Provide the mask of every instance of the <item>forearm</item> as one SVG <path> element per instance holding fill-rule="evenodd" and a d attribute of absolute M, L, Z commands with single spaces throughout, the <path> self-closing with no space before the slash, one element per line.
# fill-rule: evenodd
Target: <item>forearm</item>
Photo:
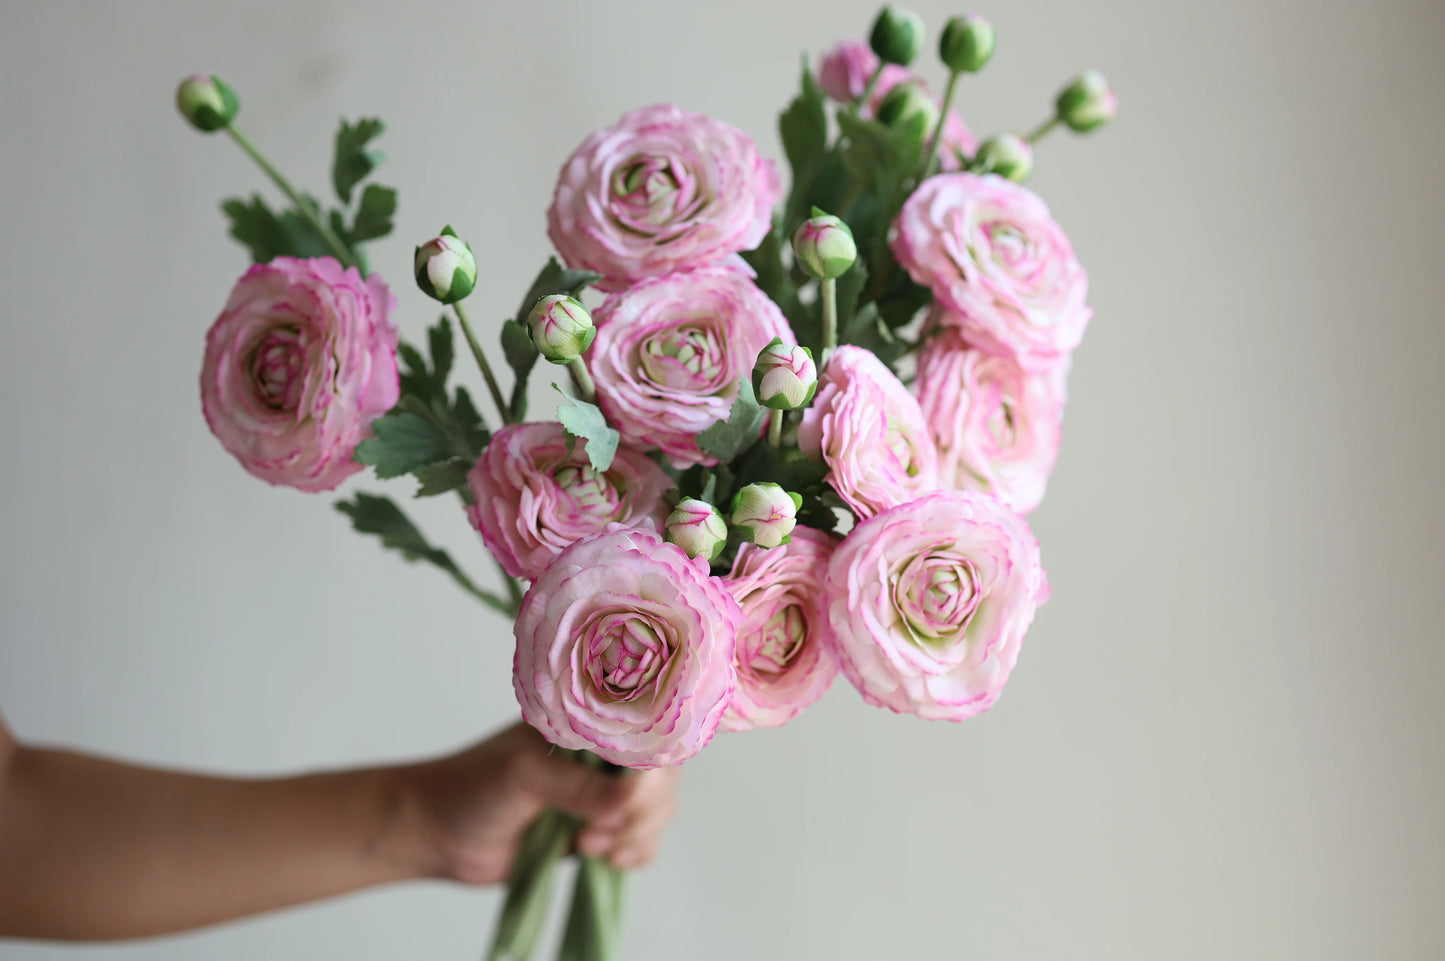
<path fill-rule="evenodd" d="M 0 936 L 90 939 L 126 938 L 176 931 L 321 898 L 418 874 L 422 866 L 409 856 L 398 825 L 407 818 L 403 769 L 373 769 L 272 780 L 233 780 L 140 768 L 67 752 L 18 749 L 0 786 Z"/>

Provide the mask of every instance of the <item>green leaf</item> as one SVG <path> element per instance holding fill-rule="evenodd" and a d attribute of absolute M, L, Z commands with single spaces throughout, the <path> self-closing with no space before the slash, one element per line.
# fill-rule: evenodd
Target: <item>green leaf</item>
<path fill-rule="evenodd" d="M 368 176 L 383 161 L 383 155 L 378 151 L 367 148 L 368 143 L 383 133 L 385 125 L 377 118 L 363 118 L 353 125 L 343 119 L 335 140 L 335 151 L 332 169 L 332 181 L 337 194 L 343 203 L 349 205 L 354 187 Z"/>
<path fill-rule="evenodd" d="M 452 439 L 432 421 L 407 411 L 394 411 L 372 421 L 373 437 L 363 440 L 356 446 L 354 460 L 374 467 L 378 478 L 387 479 L 407 474 L 419 467 L 450 459 L 455 453 Z"/>
<path fill-rule="evenodd" d="M 699 434 L 698 441 L 701 450 L 726 464 L 757 441 L 764 423 L 765 412 L 757 403 L 749 377 L 742 377 L 739 382 L 739 389 L 728 419 L 719 421 Z"/>
<path fill-rule="evenodd" d="M 265 263 L 279 256 L 306 258 L 330 254 L 329 246 L 297 212 L 288 210 L 278 214 L 272 211 L 259 195 L 253 195 L 248 202 L 234 197 L 223 202 L 222 209 L 230 223 L 230 236 L 248 248 L 254 263 Z"/>
<path fill-rule="evenodd" d="M 785 208 L 784 223 L 790 227 L 802 219 L 802 214 L 811 204 L 816 182 L 828 159 L 826 101 L 804 57 L 800 93 L 779 117 L 779 132 L 792 172 L 792 180 Z"/>
<path fill-rule="evenodd" d="M 565 392 L 557 410 L 557 418 L 568 434 L 586 441 L 586 450 L 592 467 L 599 472 L 608 470 L 615 456 L 620 440 L 620 434 L 608 425 L 602 411 L 594 404 L 567 396 Z M 561 388 L 554 384 L 555 388 L 561 393 Z"/>
<path fill-rule="evenodd" d="M 397 207 L 397 193 L 395 189 L 370 183 L 363 191 L 354 223 L 346 230 L 343 238 L 350 246 L 387 236 L 393 229 L 393 220 Z"/>
<path fill-rule="evenodd" d="M 462 490 L 468 494 L 464 499 L 471 501 L 467 488 L 467 477 L 472 465 L 460 458 L 454 458 L 450 460 L 425 465 L 415 468 L 412 472 L 421 484 L 415 497 L 428 497 L 448 493 L 454 490 Z"/>
<path fill-rule="evenodd" d="M 449 419 L 454 437 L 473 462 L 479 457 L 489 441 L 490 434 L 468 391 L 464 387 L 458 386 L 455 392 L 455 397 L 449 412 Z"/>
<path fill-rule="evenodd" d="M 428 329 L 427 334 L 432 369 L 431 378 L 436 390 L 444 396 L 446 383 L 452 369 L 455 356 L 455 340 L 449 316 L 443 313 L 437 323 Z"/>
<path fill-rule="evenodd" d="M 555 257 L 551 257 L 533 281 L 512 320 L 503 324 L 501 337 L 504 354 L 515 375 L 514 386 L 508 402 L 514 419 L 519 420 L 525 416 L 527 381 L 539 355 L 531 341 L 526 319 L 539 298 L 554 294 L 564 294 L 579 298 L 584 289 L 602 276 L 592 271 L 564 269 Z"/>

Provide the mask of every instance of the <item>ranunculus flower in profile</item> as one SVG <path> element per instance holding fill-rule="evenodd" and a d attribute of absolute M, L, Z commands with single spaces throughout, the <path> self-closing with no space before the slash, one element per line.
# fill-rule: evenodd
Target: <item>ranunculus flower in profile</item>
<path fill-rule="evenodd" d="M 620 447 L 606 472 L 592 468 L 584 439 L 575 439 L 571 451 L 562 426 L 554 421 L 503 426 L 497 431 L 467 478 L 475 504 L 467 510 L 469 518 L 508 575 L 534 580 L 559 554 L 582 538 L 605 530 L 611 523 L 659 531 L 667 511 L 661 497 L 674 483 L 654 461 L 632 448 Z"/>
<path fill-rule="evenodd" d="M 873 516 L 937 488 L 937 452 L 918 402 L 885 364 L 864 348 L 849 345 L 838 348 L 827 362 L 814 403 L 806 409 L 798 431 L 798 447 L 810 457 L 823 460 L 831 469 L 826 480 L 861 519 Z"/>
<path fill-rule="evenodd" d="M 984 351 L 1015 357 L 1028 370 L 1048 369 L 1078 345 L 1093 311 L 1087 305 L 1087 278 L 1063 232 L 1041 199 L 1027 188 L 997 176 L 953 172 L 926 179 L 904 205 L 896 221 L 892 248 L 914 281 L 931 289 L 937 302 L 947 309 L 942 322 L 957 326 L 970 344 Z"/>
<path fill-rule="evenodd" d="M 280 256 L 269 263 L 252 266 L 235 285 L 226 306 L 209 331 L 200 384 L 204 415 L 213 433 L 248 472 L 271 483 L 310 492 L 330 490 L 363 467 L 350 459 L 358 442 L 370 434 L 370 423 L 397 403 L 399 392 L 394 298 L 379 275 L 364 280 L 355 268 L 344 269 L 331 257 L 302 260 Z"/>
<path fill-rule="evenodd" d="M 821 89 L 835 100 L 842 102 L 852 101 L 861 95 L 880 60 L 863 40 L 846 40 L 839 43 L 823 57 L 818 73 L 818 82 Z M 957 154 L 961 151 L 970 156 L 977 150 L 978 140 L 955 109 L 951 107 L 944 123 L 938 154 L 941 169 L 945 171 L 959 170 L 962 164 Z M 876 117 L 877 108 L 888 92 L 902 83 L 913 81 L 927 89 L 920 76 L 908 68 L 888 63 L 884 68 L 867 104 L 863 104 L 859 114 L 868 119 Z"/>
<path fill-rule="evenodd" d="M 1018 513 L 1028 513 L 1040 505 L 1060 448 L 1068 359 L 1061 359 L 1053 368 L 1039 372 L 1024 371 L 1012 358 L 988 354 L 969 348 L 956 330 L 943 330 L 928 340 L 919 356 L 916 386 L 920 405 L 938 449 L 939 483 L 943 488 L 975 490 L 993 494 Z"/>
<path fill-rule="evenodd" d="M 627 112 L 614 126 L 592 133 L 563 166 L 548 215 L 549 238 L 570 267 L 593 270 L 603 275 L 600 289 L 616 291 L 642 279 L 720 262 L 757 245 L 770 229 L 772 208 L 782 192 L 774 163 L 760 155 L 753 140 L 738 129 L 707 116 L 664 103 Z"/>
<path fill-rule="evenodd" d="M 641 769 L 679 764 L 697 753 L 714 735 L 735 688 L 734 641 L 743 614 L 717 578 L 710 577 L 706 561 L 691 561 L 681 549 L 649 531 L 630 530 L 617 525 L 571 546 L 530 586 L 515 624 L 514 686 L 524 719 L 554 744 L 568 749 L 589 749 L 613 763 Z"/>
<path fill-rule="evenodd" d="M 584 360 L 595 380 L 599 405 L 626 444 L 646 450 L 660 448 L 674 467 L 716 463 L 697 446 L 697 435 L 718 421 L 727 419 L 741 379 L 751 377 L 757 354 L 775 338 L 795 341 L 781 310 L 742 273 L 725 267 L 709 267 L 647 281 L 609 298 L 594 315 L 599 333 Z"/>
<path fill-rule="evenodd" d="M 736 654 L 737 688 L 723 720 L 723 730 L 735 731 L 782 725 L 815 701 L 829 688 L 839 671 L 823 635 L 828 631 L 820 572 L 825 570 L 837 539 L 810 528 L 794 527 L 791 542 L 768 550 L 753 544 L 742 544 L 730 574 L 722 579 L 724 587 L 737 600 L 745 620 L 738 633 Z"/>
<path fill-rule="evenodd" d="M 963 720 L 984 711 L 996 701 L 1016 663 L 1021 643 L 1038 607 L 1047 600 L 1049 590 L 1036 541 L 1025 520 L 992 497 L 976 492 L 934 492 L 863 522 L 848 535 L 830 560 L 826 583 L 830 638 L 843 671 L 869 704 L 930 719 Z"/>

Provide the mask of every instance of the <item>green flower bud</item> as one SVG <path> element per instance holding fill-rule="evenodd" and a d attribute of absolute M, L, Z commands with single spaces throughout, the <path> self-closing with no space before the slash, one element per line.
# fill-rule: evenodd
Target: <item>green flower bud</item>
<path fill-rule="evenodd" d="M 820 279 L 835 279 L 848 271 L 857 259 L 857 247 L 850 228 L 840 219 L 813 207 L 813 216 L 801 224 L 795 233 L 792 242 L 795 257 L 808 273 Z"/>
<path fill-rule="evenodd" d="M 780 485 L 770 482 L 748 484 L 736 493 L 731 506 L 731 521 L 734 526 L 748 532 L 753 542 L 762 548 L 773 548 L 789 542 L 796 523 L 796 514 L 801 505 L 801 496 L 784 490 Z"/>
<path fill-rule="evenodd" d="M 543 357 L 553 363 L 566 364 L 580 357 L 589 347 L 597 333 L 590 314 L 579 301 L 563 293 L 541 297 L 528 316 L 528 324 L 532 340 Z"/>
<path fill-rule="evenodd" d="M 954 73 L 970 73 L 980 71 L 991 58 L 995 47 L 995 33 L 990 22 L 974 13 L 963 16 L 951 18 L 946 24 L 940 39 L 939 53 L 944 64 Z"/>
<path fill-rule="evenodd" d="M 911 10 L 889 4 L 882 8 L 875 21 L 870 36 L 870 47 L 883 62 L 906 66 L 916 58 L 921 50 L 925 33 L 924 25 L 920 17 Z"/>
<path fill-rule="evenodd" d="M 468 244 L 459 239 L 451 227 L 447 225 L 439 236 L 416 248 L 414 263 L 415 278 L 421 291 L 444 304 L 451 304 L 464 298 L 474 289 L 477 273 L 475 258 Z"/>
<path fill-rule="evenodd" d="M 229 125 L 239 111 L 239 100 L 233 90 L 217 76 L 198 75 L 189 76 L 181 82 L 176 92 L 176 104 L 179 111 L 195 128 L 205 132 L 213 132 Z"/>
<path fill-rule="evenodd" d="M 1033 149 L 1026 139 L 1014 133 L 1006 133 L 989 138 L 982 143 L 970 166 L 973 171 L 981 174 L 994 173 L 1016 182 L 1022 182 L 1029 177 L 1033 169 Z"/>
<path fill-rule="evenodd" d="M 1112 120 L 1117 112 L 1117 99 L 1104 75 L 1093 69 L 1081 72 L 1059 95 L 1056 102 L 1056 111 L 1059 119 L 1073 130 L 1081 133 L 1088 132 Z"/>
<path fill-rule="evenodd" d="M 815 396 L 818 384 L 817 368 L 811 351 L 805 346 L 785 344 L 779 337 L 775 339 L 760 352 L 753 371 L 752 381 L 756 398 L 760 405 L 776 410 L 794 410 L 807 405 Z"/>
<path fill-rule="evenodd" d="M 692 558 L 701 556 L 710 561 L 720 554 L 727 541 L 727 527 L 720 513 L 710 504 L 699 499 L 688 498 L 681 500 L 666 520 L 666 532 L 668 541 L 680 547 Z"/>
<path fill-rule="evenodd" d="M 890 127 L 898 129 L 908 125 L 917 125 L 921 136 L 927 136 L 937 124 L 940 112 L 938 103 L 917 82 L 909 81 L 893 87 L 884 97 L 877 109 L 878 120 Z"/>

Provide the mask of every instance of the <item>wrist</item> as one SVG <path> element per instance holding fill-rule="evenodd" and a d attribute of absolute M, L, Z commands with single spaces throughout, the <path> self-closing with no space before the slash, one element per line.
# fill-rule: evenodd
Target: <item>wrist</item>
<path fill-rule="evenodd" d="M 428 800 L 430 793 L 430 772 L 427 764 L 415 764 L 382 769 L 375 772 L 378 813 L 377 828 L 367 848 L 366 854 L 397 880 L 444 877 L 446 873 L 443 849 Z"/>

